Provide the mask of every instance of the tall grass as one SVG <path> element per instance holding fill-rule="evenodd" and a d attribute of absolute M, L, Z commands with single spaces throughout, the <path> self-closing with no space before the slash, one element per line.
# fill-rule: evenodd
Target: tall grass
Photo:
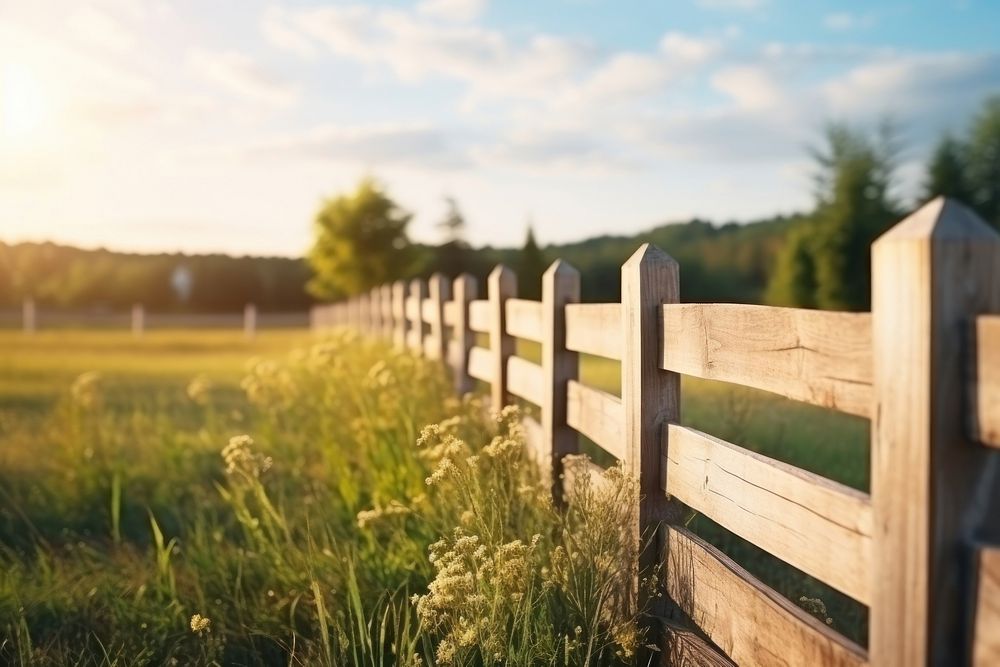
<path fill-rule="evenodd" d="M 345 333 L 280 360 L 251 360 L 238 394 L 197 373 L 186 387 L 126 393 L 111 379 L 88 373 L 78 378 L 55 407 L 21 420 L 5 411 L 0 443 L 0 661 L 18 664 L 328 664 L 347 665 L 436 664 L 626 664 L 635 662 L 645 643 L 639 611 L 621 595 L 635 578 L 633 548 L 619 530 L 635 503 L 635 484 L 615 468 L 599 492 L 582 483 L 569 510 L 554 509 L 538 472 L 525 460 L 516 410 L 490 416 L 477 399 L 456 400 L 440 367 Z"/>

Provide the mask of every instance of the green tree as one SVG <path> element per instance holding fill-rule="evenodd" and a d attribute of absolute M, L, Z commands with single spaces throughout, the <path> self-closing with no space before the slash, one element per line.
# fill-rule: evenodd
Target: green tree
<path fill-rule="evenodd" d="M 815 264 L 808 229 L 800 227 L 789 233 L 786 241 L 777 259 L 777 264 L 772 278 L 767 287 L 765 298 L 768 303 L 781 306 L 802 307 L 815 307 L 817 289 Z"/>
<path fill-rule="evenodd" d="M 973 120 L 966 145 L 967 178 L 971 191 L 971 197 L 968 202 L 982 217 L 1000 230 L 1000 95 L 988 99 L 979 113 Z"/>
<path fill-rule="evenodd" d="M 547 263 L 545 255 L 536 242 L 532 226 L 529 224 L 525 242 L 520 252 L 516 269 L 518 277 L 519 293 L 521 298 L 539 300 L 541 296 L 541 282 L 542 276 L 547 267 Z"/>
<path fill-rule="evenodd" d="M 808 237 L 790 236 L 769 284 L 768 298 L 785 305 L 846 310 L 864 310 L 870 304 L 870 244 L 899 217 L 898 206 L 890 195 L 897 151 L 893 126 L 887 122 L 882 124 L 874 137 L 843 124 L 831 124 L 826 129 L 823 147 L 811 152 L 819 167 L 816 177 L 816 206 L 799 233 Z"/>
<path fill-rule="evenodd" d="M 414 256 L 414 249 L 407 236 L 407 226 L 412 216 L 400 208 L 372 178 L 364 178 L 353 194 L 339 196 L 325 201 L 315 219 L 315 240 L 307 258 L 314 274 L 307 286 L 308 291 L 318 298 L 330 299 L 357 294 L 380 284 L 411 275 Z"/>
<path fill-rule="evenodd" d="M 954 198 L 968 204 L 972 203 L 972 194 L 966 173 L 967 148 L 961 143 L 949 135 L 945 135 L 938 143 L 931 157 L 927 172 L 927 177 L 924 190 L 923 200 L 928 201 L 938 196 L 945 196 Z"/>
<path fill-rule="evenodd" d="M 436 225 L 442 233 L 445 241 L 435 251 L 436 256 L 435 263 L 438 270 L 450 277 L 454 277 L 470 269 L 470 248 L 465 239 L 466 222 L 454 198 L 446 197 L 447 211 L 445 217 Z"/>

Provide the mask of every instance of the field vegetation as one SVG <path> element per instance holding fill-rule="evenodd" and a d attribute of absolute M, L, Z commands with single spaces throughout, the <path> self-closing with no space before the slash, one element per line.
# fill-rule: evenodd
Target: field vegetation
<path fill-rule="evenodd" d="M 6 352 L 0 362 L 0 662 L 19 664 L 634 664 L 645 642 L 643 621 L 624 602 L 635 554 L 619 532 L 637 493 L 632 482 L 612 467 L 609 491 L 598 493 L 581 481 L 568 511 L 554 510 L 536 470 L 523 459 L 516 409 L 488 417 L 479 398 L 455 399 L 441 367 L 346 333 L 314 342 L 303 332 L 266 333 L 250 344 L 231 332 L 152 332 L 140 340 L 120 333 L 63 331 L 35 335 L 0 334 Z M 863 488 L 867 485 L 864 423 L 720 385 L 685 382 L 684 422 Z M 785 594 L 852 636 L 864 635 L 863 613 L 828 590 L 694 516 L 691 524 Z M 616 391 L 617 365 L 586 358 L 582 367 L 583 380 Z M 655 573 L 642 573 L 650 587 Z"/>

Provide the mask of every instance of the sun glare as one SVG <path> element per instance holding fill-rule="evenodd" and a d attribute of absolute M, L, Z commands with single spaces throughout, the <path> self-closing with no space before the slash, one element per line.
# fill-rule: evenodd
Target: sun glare
<path fill-rule="evenodd" d="M 17 141 L 28 139 L 40 131 L 52 113 L 52 102 L 42 82 L 32 69 L 24 65 L 13 63 L 0 66 L 0 133 L 7 139 Z"/>

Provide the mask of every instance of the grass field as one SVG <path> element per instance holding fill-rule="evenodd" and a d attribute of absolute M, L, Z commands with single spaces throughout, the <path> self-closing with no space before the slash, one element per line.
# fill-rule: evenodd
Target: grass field
<path fill-rule="evenodd" d="M 417 663 L 489 664 L 491 658 L 470 648 L 469 637 L 513 663 L 536 660 L 592 664 L 628 662 L 634 619 L 570 604 L 572 587 L 620 584 L 623 572 L 602 570 L 595 563 L 622 562 L 624 545 L 606 541 L 609 520 L 619 520 L 621 499 L 595 498 L 570 517 L 554 514 L 525 466 L 501 466 L 493 442 L 498 424 L 484 423 L 475 407 L 453 400 L 441 370 L 376 345 L 340 340 L 313 347 L 306 331 L 264 332 L 251 343 L 235 331 L 152 331 L 140 340 L 117 332 L 57 331 L 26 337 L 16 332 L 0 332 L 0 634 L 0 662 L 62 664 L 260 663 L 394 664 L 410 658 Z M 867 423 L 772 397 L 708 382 L 684 380 L 683 422 L 859 488 L 867 488 Z M 835 628 L 864 641 L 864 609 L 697 517 L 691 525 L 791 599 L 821 598 Z M 477 556 L 463 551 L 455 530 L 480 538 L 492 564 L 502 554 L 515 554 L 520 583 L 529 583 L 518 604 L 495 599 L 497 582 L 479 580 L 461 596 L 487 608 L 458 608 L 444 603 L 442 561 L 456 568 Z M 479 463 L 463 467 L 431 488 L 424 481 L 440 469 L 448 444 L 416 448 L 421 427 L 455 416 L 448 430 Z M 585 358 L 582 380 L 616 392 L 617 364 Z M 219 454 L 232 437 L 250 434 L 253 446 L 238 440 L 224 461 Z M 584 561 L 568 567 L 563 559 L 569 542 Z M 195 614 L 211 620 L 200 632 L 189 627 Z M 582 532 L 605 536 L 599 545 L 577 539 Z M 426 595 L 422 606 L 409 604 L 411 594 Z M 434 566 L 427 557 L 434 543 L 440 553 Z M 501 503 L 487 489 L 508 489 Z M 477 613 L 493 621 L 468 625 Z"/>

